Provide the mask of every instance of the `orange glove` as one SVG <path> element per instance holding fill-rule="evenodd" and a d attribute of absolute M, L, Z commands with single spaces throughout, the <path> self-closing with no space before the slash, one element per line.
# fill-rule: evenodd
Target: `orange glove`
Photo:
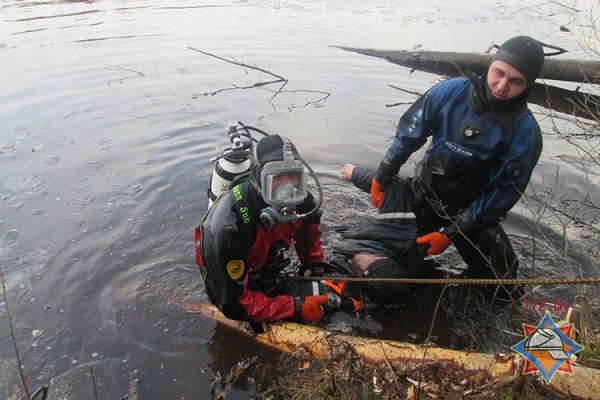
<path fill-rule="evenodd" d="M 446 234 L 439 232 L 434 232 L 417 238 L 415 242 L 419 245 L 428 245 L 429 247 L 426 253 L 430 255 L 435 255 L 440 254 L 446 250 L 451 243 L 450 238 Z"/>
<path fill-rule="evenodd" d="M 304 300 L 301 307 L 301 317 L 302 321 L 309 323 L 315 323 L 320 321 L 325 315 L 325 311 L 320 307 L 328 303 L 328 297 L 324 295 L 315 295 L 313 296 L 307 296 Z"/>
<path fill-rule="evenodd" d="M 384 192 L 383 188 L 378 181 L 374 178 L 372 178 L 371 187 L 371 192 L 370 192 L 372 204 L 376 206 L 377 209 L 380 209 L 383 203 L 384 197 Z"/>

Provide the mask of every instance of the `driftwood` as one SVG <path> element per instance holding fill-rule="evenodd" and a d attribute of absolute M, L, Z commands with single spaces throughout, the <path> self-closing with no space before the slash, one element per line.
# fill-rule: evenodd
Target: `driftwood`
<path fill-rule="evenodd" d="M 301 351 L 316 359 L 331 359 L 335 349 L 352 348 L 360 360 L 366 364 L 377 366 L 387 364 L 392 371 L 391 365 L 401 370 L 409 370 L 419 365 L 436 364 L 446 368 L 462 367 L 470 373 L 484 371 L 497 382 L 503 379 L 510 382 L 522 374 L 524 360 L 522 356 L 514 354 L 504 355 L 447 349 L 435 346 L 421 346 L 405 342 L 358 337 L 332 331 L 316 326 L 286 322 L 275 324 L 263 324 L 264 332 L 259 334 L 249 331 L 245 324 L 226 318 L 215 306 L 190 301 L 182 303 L 187 312 L 196 313 L 213 320 L 220 324 L 269 347 L 290 354 L 295 354 Z M 600 392 L 600 370 L 574 365 L 574 374 L 556 374 L 548 386 L 557 393 L 570 398 L 585 399 L 597 399 Z"/>
<path fill-rule="evenodd" d="M 452 75 L 463 74 L 467 69 L 479 74 L 485 71 L 491 62 L 493 55 L 485 53 L 470 53 L 423 51 L 392 51 L 336 46 L 341 49 L 379 58 L 382 58 L 392 63 L 418 70 Z M 600 62 L 590 60 L 558 59 L 547 57 L 542 70 L 541 77 L 547 80 L 556 80 L 580 83 L 589 83 L 600 84 Z"/>
<path fill-rule="evenodd" d="M 491 54 L 483 53 L 436 52 L 428 51 L 391 51 L 335 46 L 341 49 L 365 55 L 384 59 L 392 63 L 416 70 L 451 76 L 463 75 L 469 70 L 479 74 L 483 73 L 488 67 L 493 57 Z M 529 98 L 530 102 L 550 109 L 579 117 L 591 119 L 597 119 L 600 114 L 600 97 L 592 94 L 545 84 L 536 83 Z M 600 62 L 596 61 L 557 59 L 547 57 L 542 72 L 542 78 L 549 80 L 555 80 L 584 83 L 600 84 Z"/>

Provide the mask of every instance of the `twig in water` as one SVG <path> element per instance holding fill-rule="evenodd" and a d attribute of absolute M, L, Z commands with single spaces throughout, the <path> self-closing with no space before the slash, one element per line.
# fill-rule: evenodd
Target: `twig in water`
<path fill-rule="evenodd" d="M 106 69 L 111 70 L 121 71 L 122 78 L 114 80 L 116 82 L 122 83 L 125 79 L 130 79 L 136 76 L 144 77 L 146 75 L 145 74 L 139 71 L 129 68 L 129 65 L 127 65 L 127 68 L 121 67 L 120 66 L 116 67 L 106 67 Z M 128 72 L 133 74 L 126 76 L 125 76 L 124 72 Z"/>
<path fill-rule="evenodd" d="M 42 397 L 41 400 L 45 400 L 47 397 L 49 389 L 49 386 L 47 385 L 43 385 L 35 392 L 32 398 L 32 400 L 35 400 L 37 396 L 41 393 L 42 393 Z"/>
<path fill-rule="evenodd" d="M 415 95 L 416 96 L 422 96 L 422 93 L 415 91 L 413 91 L 401 88 L 394 85 L 389 84 L 388 86 L 395 89 L 399 90 L 406 93 Z"/>
<path fill-rule="evenodd" d="M 264 82 L 257 82 L 251 85 L 245 86 L 240 86 L 234 85 L 228 88 L 223 88 L 215 91 L 202 93 L 202 96 L 213 96 L 224 91 L 237 90 L 242 90 L 258 88 L 262 88 L 274 94 L 269 98 L 269 104 L 276 110 L 273 100 L 279 95 L 285 93 L 291 94 L 300 93 L 316 93 L 322 96 L 316 100 L 310 100 L 301 105 L 291 105 L 287 108 L 290 110 L 294 108 L 301 108 L 310 105 L 324 102 L 331 94 L 323 91 L 307 90 L 284 90 L 289 81 L 285 78 L 271 71 L 252 65 L 236 61 L 235 59 L 227 59 L 208 52 L 191 47 L 188 47 L 189 49 L 225 62 L 260 72 L 269 75 L 275 79 Z M 267 89 L 267 85 L 280 84 L 277 90 Z"/>
<path fill-rule="evenodd" d="M 387 104 L 384 106 L 387 108 L 389 108 L 401 105 L 409 105 L 414 103 L 412 102 L 397 102 L 399 103 Z"/>
<path fill-rule="evenodd" d="M 17 343 L 12 321 L 12 317 L 10 313 L 6 286 L 3 271 L 0 265 L 0 283 L 2 287 L 5 308 L 11 339 L 17 362 L 19 374 L 26 396 L 28 400 L 32 400 L 26 380 L 24 375 L 22 362 L 20 357 Z"/>
<path fill-rule="evenodd" d="M 96 400 L 98 399 L 97 390 L 97 388 L 93 372 L 93 370 L 90 366 L 90 375 L 92 382 L 93 387 L 94 397 Z"/>

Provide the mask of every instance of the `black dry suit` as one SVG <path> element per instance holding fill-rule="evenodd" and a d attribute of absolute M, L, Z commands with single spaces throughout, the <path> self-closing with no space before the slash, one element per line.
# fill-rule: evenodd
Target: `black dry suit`
<path fill-rule="evenodd" d="M 383 203 L 375 219 L 369 223 L 346 229 L 341 230 L 341 234 L 344 239 L 343 243 L 338 245 L 332 244 L 333 250 L 338 253 L 354 254 L 359 253 L 370 253 L 383 257 L 368 266 L 364 274 L 364 278 L 411 278 L 416 277 L 424 257 L 423 251 L 419 249 L 415 241 L 417 232 L 415 215 L 412 210 L 414 199 L 410 198 L 412 192 L 404 189 L 405 180 L 395 175 L 390 181 L 386 189 Z M 409 289 L 409 284 L 370 282 L 360 284 L 361 289 L 374 301 L 383 304 L 398 302 L 405 297 Z M 352 176 L 352 184 L 369 194 L 371 183 L 375 170 L 364 167 L 358 166 L 354 170 Z"/>

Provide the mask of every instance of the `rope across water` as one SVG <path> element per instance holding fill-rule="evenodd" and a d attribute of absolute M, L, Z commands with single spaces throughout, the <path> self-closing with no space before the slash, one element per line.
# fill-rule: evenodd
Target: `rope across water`
<path fill-rule="evenodd" d="M 470 285 L 519 285 L 523 284 L 544 285 L 567 284 L 574 284 L 593 285 L 600 284 L 600 278 L 559 278 L 537 279 L 491 279 L 463 278 L 438 279 L 402 278 L 368 278 L 329 276 L 311 276 L 307 277 L 301 276 L 297 276 L 292 278 L 298 280 L 315 281 L 328 280 L 352 282 L 370 282 L 393 283 L 428 284 Z"/>

